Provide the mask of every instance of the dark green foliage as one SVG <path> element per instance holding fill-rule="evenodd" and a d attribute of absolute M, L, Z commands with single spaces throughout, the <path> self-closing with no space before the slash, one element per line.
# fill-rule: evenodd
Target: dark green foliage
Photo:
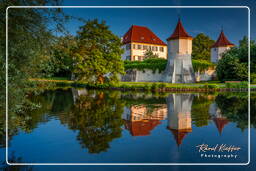
<path fill-rule="evenodd" d="M 121 54 L 123 53 L 123 49 L 121 47 L 121 42 L 120 38 L 112 33 L 109 29 L 104 20 L 100 23 L 96 19 L 91 21 L 89 20 L 82 26 L 78 32 L 77 41 L 78 44 L 76 49 L 74 51 L 74 69 L 73 71 L 75 75 L 77 80 L 86 81 L 90 83 L 99 83 L 101 84 L 106 82 L 104 74 L 109 74 L 109 81 L 114 82 L 118 81 L 117 76 L 120 73 L 124 73 L 123 61 L 121 59 Z"/>
<path fill-rule="evenodd" d="M 221 81 L 233 80 L 242 81 L 246 81 L 248 78 L 248 64 L 246 63 L 241 63 L 241 62 L 238 57 L 236 52 L 233 52 L 237 50 L 235 47 L 233 51 L 232 49 L 224 54 L 223 53 L 223 58 L 220 60 L 219 61 L 216 68 L 217 74 L 218 79 Z"/>
<path fill-rule="evenodd" d="M 40 106 L 31 102 L 27 97 L 32 94 L 26 89 L 35 86 L 35 84 L 27 82 L 28 78 L 41 76 L 40 70 L 40 66 L 46 59 L 49 54 L 48 49 L 52 46 L 53 31 L 59 31 L 63 29 L 63 23 L 66 19 L 66 18 L 61 9 L 54 9 L 18 8 L 20 9 L 9 8 L 8 13 L 8 83 L 9 101 L 8 103 L 9 107 L 8 112 L 10 120 L 9 121 L 9 138 L 17 132 L 17 118 L 25 113 Z M 6 47 L 5 40 L 6 40 L 5 33 L 5 14 L 7 6 L 33 6 L 56 5 L 61 5 L 59 0 L 46 1 L 38 0 L 9 1 L 1 1 L 0 6 L 0 81 L 0 102 L 0 119 L 1 133 L 1 143 L 4 134 L 5 93 L 5 69 L 6 65 L 5 60 L 5 51 Z M 46 26 L 51 22 L 51 30 Z M 28 120 L 28 117 L 24 118 Z"/>
<path fill-rule="evenodd" d="M 47 77 L 65 77 L 69 78 L 71 77 L 71 73 L 73 69 L 73 50 L 76 46 L 76 41 L 74 37 L 72 36 L 63 36 L 61 37 L 56 37 L 51 49 L 50 50 L 50 55 L 48 56 L 48 60 L 42 64 L 41 63 L 42 73 Z"/>
<path fill-rule="evenodd" d="M 203 33 L 199 33 L 193 40 L 192 45 L 192 59 L 201 60 L 211 61 L 210 60 L 210 47 L 214 44 L 214 40 L 213 40 L 209 37 Z"/>
<path fill-rule="evenodd" d="M 219 61 L 216 70 L 217 68 L 217 75 L 219 79 L 219 80 L 223 81 L 228 80 L 232 80 L 247 81 L 248 79 L 248 40 L 245 36 L 240 42 L 239 40 L 239 45 L 238 47 L 234 47 L 229 50 L 222 55 L 223 56 L 221 60 Z M 250 45 L 251 55 L 251 78 L 253 82 L 253 77 L 256 72 L 256 45 L 255 41 L 251 41 Z"/>
<path fill-rule="evenodd" d="M 165 70 L 167 64 L 167 60 L 166 59 L 158 58 L 149 58 L 151 59 L 146 59 L 143 61 L 124 61 L 125 70 L 132 69 L 136 69 L 140 70 L 149 69 L 153 70 L 154 72 L 157 70 L 160 72 Z M 192 60 L 192 64 L 195 71 L 202 71 L 208 69 L 209 67 L 213 67 L 216 65 L 212 63 L 204 60 Z"/>
<path fill-rule="evenodd" d="M 143 61 L 124 61 L 124 64 L 125 70 L 132 69 L 136 69 L 140 70 L 149 69 L 153 70 L 155 72 L 157 69 L 160 72 L 164 70 L 167 64 L 167 60 L 166 59 L 158 58 L 149 58 L 151 59 L 146 59 Z"/>
<path fill-rule="evenodd" d="M 215 64 L 205 60 L 192 60 L 192 62 L 193 68 L 195 72 L 197 71 L 201 72 L 206 70 L 210 68 L 210 67 L 214 67 L 215 65 Z"/>

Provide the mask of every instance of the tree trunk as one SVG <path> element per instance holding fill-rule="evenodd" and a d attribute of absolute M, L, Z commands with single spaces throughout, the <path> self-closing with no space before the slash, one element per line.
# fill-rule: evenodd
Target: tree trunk
<path fill-rule="evenodd" d="M 99 75 L 97 79 L 97 82 L 101 84 L 105 83 L 104 82 L 104 78 L 103 75 Z"/>

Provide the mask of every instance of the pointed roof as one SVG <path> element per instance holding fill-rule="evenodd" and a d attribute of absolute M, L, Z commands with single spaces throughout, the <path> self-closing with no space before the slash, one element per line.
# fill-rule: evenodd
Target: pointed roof
<path fill-rule="evenodd" d="M 184 40 L 184 38 L 187 39 L 192 39 L 192 36 L 189 35 L 184 28 L 180 19 L 179 17 L 179 19 L 175 29 L 173 33 L 167 40 L 167 41 L 170 40 L 183 38 Z"/>
<path fill-rule="evenodd" d="M 170 129 L 171 131 L 174 136 L 177 146 L 180 146 L 181 145 L 183 140 L 187 134 L 187 133 L 192 132 L 192 129 L 184 129 L 180 130 L 174 129 L 168 127 L 169 131 Z"/>
<path fill-rule="evenodd" d="M 125 44 L 133 42 L 142 43 L 152 44 L 161 45 L 165 45 L 166 47 L 166 44 L 152 32 L 149 28 L 141 26 L 133 25 L 132 25 L 128 31 L 127 31 L 123 37 L 123 39 L 122 43 Z"/>
<path fill-rule="evenodd" d="M 234 46 L 234 44 L 229 41 L 226 37 L 222 29 L 221 32 L 217 40 L 211 47 L 212 48 L 217 47 L 221 47 Z"/>
<path fill-rule="evenodd" d="M 225 118 L 213 118 L 213 120 L 220 134 L 221 134 L 225 125 L 228 124 L 228 120 Z"/>

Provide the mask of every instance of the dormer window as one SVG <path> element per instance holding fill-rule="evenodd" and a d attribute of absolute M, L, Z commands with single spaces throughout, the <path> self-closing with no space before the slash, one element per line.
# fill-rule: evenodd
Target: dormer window
<path fill-rule="evenodd" d="M 144 40 L 144 37 L 141 37 L 142 40 Z"/>

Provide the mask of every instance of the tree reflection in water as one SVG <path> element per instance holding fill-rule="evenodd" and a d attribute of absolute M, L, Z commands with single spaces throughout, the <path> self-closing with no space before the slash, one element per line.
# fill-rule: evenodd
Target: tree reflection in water
<path fill-rule="evenodd" d="M 180 137 L 192 131 L 192 125 L 198 127 L 207 126 L 213 120 L 220 132 L 225 130 L 224 126 L 231 122 L 235 122 L 242 131 L 248 127 L 248 98 L 247 93 L 230 93 L 202 94 L 198 93 L 194 94 L 154 94 L 142 92 L 133 92 L 107 91 L 85 90 L 70 89 L 68 90 L 60 90 L 48 91 L 41 94 L 30 97 L 33 102 L 40 104 L 41 108 L 27 113 L 27 115 L 17 116 L 9 128 L 11 133 L 9 139 L 20 130 L 24 131 L 28 133 L 37 128 L 39 123 L 47 122 L 53 117 L 61 121 L 61 123 L 67 125 L 69 129 L 77 131 L 77 139 L 83 148 L 87 148 L 89 153 L 100 153 L 108 150 L 113 140 L 122 136 L 122 127 L 128 129 L 132 136 L 149 136 L 153 130 L 167 118 L 170 127 L 178 144 L 181 144 Z M 256 118 L 256 95 L 252 93 L 251 100 L 251 123 L 255 128 Z M 4 139 L 5 131 L 1 129 L 0 136 L 1 144 L 3 147 L 5 143 Z M 1 117 L 0 124 L 4 124 L 4 118 Z M 180 125 L 177 125 L 178 121 Z"/>
<path fill-rule="evenodd" d="M 121 117 L 123 112 L 124 104 L 120 99 L 120 93 L 118 92 L 113 93 L 101 92 L 98 91 L 94 92 L 89 91 L 88 94 L 79 96 L 76 100 L 75 104 L 68 113 L 67 119 L 67 123 L 70 129 L 78 131 L 77 139 L 83 147 L 87 148 L 90 153 L 99 153 L 105 151 L 109 148 L 109 144 L 112 140 L 121 136 L 123 121 Z"/>

